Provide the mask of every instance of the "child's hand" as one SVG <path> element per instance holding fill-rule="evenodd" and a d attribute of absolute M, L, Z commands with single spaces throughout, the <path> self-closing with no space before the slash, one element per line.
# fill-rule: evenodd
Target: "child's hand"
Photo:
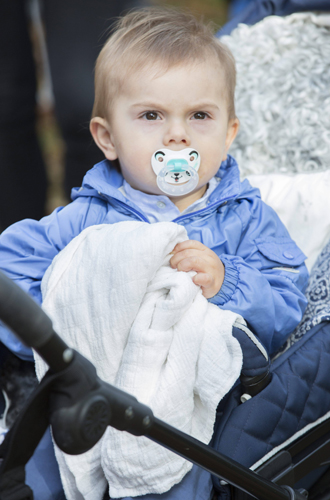
<path fill-rule="evenodd" d="M 171 267 L 181 271 L 187 272 L 192 270 L 198 273 L 193 277 L 193 282 L 201 287 L 203 294 L 206 298 L 210 298 L 218 293 L 222 285 L 224 279 L 225 269 L 223 264 L 217 255 L 211 250 L 200 242 L 193 240 L 187 240 L 187 241 L 177 244 L 173 251 L 173 256 L 170 261 Z"/>

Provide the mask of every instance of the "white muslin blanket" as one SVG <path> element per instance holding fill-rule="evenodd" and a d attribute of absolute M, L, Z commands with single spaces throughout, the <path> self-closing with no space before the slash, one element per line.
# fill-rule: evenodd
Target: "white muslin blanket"
<path fill-rule="evenodd" d="M 133 221 L 87 228 L 59 253 L 47 271 L 42 282 L 43 308 L 52 319 L 55 329 L 68 344 L 94 363 L 101 378 L 134 395 L 141 402 L 150 406 L 157 417 L 208 444 L 212 436 L 217 405 L 239 376 L 242 362 L 242 353 L 238 342 L 232 336 L 232 326 L 239 315 L 228 311 L 223 311 L 203 298 L 200 288 L 192 282 L 193 273 L 178 272 L 169 266 L 170 253 L 177 243 L 188 239 L 185 228 L 170 222 L 151 224 Z M 88 452 L 78 456 L 69 456 L 55 448 L 67 500 L 101 500 L 108 485 L 111 498 L 166 492 L 182 479 L 192 466 L 189 462 L 144 437 L 136 437 L 109 427 L 102 439 Z M 42 377 L 48 367 L 36 354 L 36 369 L 38 377 Z"/>

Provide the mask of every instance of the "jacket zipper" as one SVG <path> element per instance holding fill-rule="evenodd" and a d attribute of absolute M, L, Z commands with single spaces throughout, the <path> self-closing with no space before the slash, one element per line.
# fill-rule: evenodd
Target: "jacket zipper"
<path fill-rule="evenodd" d="M 180 216 L 173 220 L 172 222 L 176 222 L 181 221 L 190 217 L 193 216 L 200 214 L 207 210 L 207 211 L 217 206 L 221 206 L 231 199 L 231 197 L 228 198 L 223 200 L 220 204 L 217 202 L 202 209 L 201 210 Z M 141 220 L 150 224 L 150 221 L 141 213 L 132 207 L 121 201 L 116 198 L 110 197 L 113 199 L 118 203 L 126 208 L 132 212 L 140 218 Z M 99 193 L 99 195 L 105 198 L 109 198 L 107 196 L 102 194 L 103 193 Z"/>
<path fill-rule="evenodd" d="M 150 224 L 150 222 L 144 215 L 133 208 L 120 200 L 116 199 L 118 198 L 110 197 L 113 199 L 119 204 L 123 206 L 133 213 L 138 216 L 139 219 Z M 108 196 L 101 193 L 99 193 L 99 195 L 106 199 L 108 198 Z"/>
<path fill-rule="evenodd" d="M 209 211 L 207 210 L 212 209 L 217 206 L 220 207 L 225 204 L 228 203 L 226 202 L 232 198 L 229 197 L 221 202 L 220 204 L 218 203 L 214 203 L 198 211 L 183 215 L 178 217 L 171 222 L 174 222 L 181 221 L 192 216 L 194 216 L 202 213 L 205 211 Z"/>

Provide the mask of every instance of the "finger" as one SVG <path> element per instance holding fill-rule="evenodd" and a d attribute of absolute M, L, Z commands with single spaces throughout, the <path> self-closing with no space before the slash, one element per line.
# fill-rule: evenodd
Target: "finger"
<path fill-rule="evenodd" d="M 183 259 L 177 264 L 176 269 L 179 271 L 187 272 L 192 271 L 194 271 L 198 273 L 201 272 L 207 272 L 207 271 L 209 267 L 208 265 L 203 258 L 200 257 L 195 255 L 188 258 Z"/>
<path fill-rule="evenodd" d="M 172 268 L 177 268 L 177 266 L 182 260 L 190 258 L 198 257 L 203 256 L 201 252 L 194 249 L 186 249 L 174 254 L 172 258 L 171 256 L 170 263 Z"/>
<path fill-rule="evenodd" d="M 170 260 L 170 264 L 172 268 L 177 268 L 178 265 L 182 260 L 187 259 L 199 258 L 204 260 L 206 266 L 210 268 L 214 268 L 215 264 L 220 260 L 213 252 L 209 251 L 203 251 L 189 248 L 174 254 Z M 205 266 L 204 272 L 208 270 Z"/>
<path fill-rule="evenodd" d="M 193 282 L 197 285 L 203 287 L 210 287 L 213 283 L 213 279 L 211 275 L 207 273 L 197 273 L 193 278 Z"/>
<path fill-rule="evenodd" d="M 187 240 L 185 241 L 177 244 L 174 248 L 172 252 L 174 254 L 187 249 L 194 249 L 202 251 L 206 250 L 207 248 L 205 245 L 198 241 L 194 240 Z"/>
<path fill-rule="evenodd" d="M 214 292 L 212 287 L 213 283 L 213 279 L 212 276 L 207 273 L 197 273 L 193 278 L 193 282 L 197 285 L 201 287 L 203 296 L 206 298 L 210 298 L 214 296 Z"/>

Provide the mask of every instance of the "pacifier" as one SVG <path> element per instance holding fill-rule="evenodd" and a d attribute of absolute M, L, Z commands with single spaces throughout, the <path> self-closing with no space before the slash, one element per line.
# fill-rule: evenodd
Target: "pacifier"
<path fill-rule="evenodd" d="M 200 164 L 200 156 L 198 152 L 191 148 L 186 148 L 180 151 L 174 151 L 167 149 L 162 149 L 156 150 L 151 159 L 151 163 L 153 170 L 157 176 L 157 185 L 165 194 L 172 196 L 179 196 L 184 195 L 194 190 L 198 184 L 199 178 L 197 171 L 198 171 Z"/>

